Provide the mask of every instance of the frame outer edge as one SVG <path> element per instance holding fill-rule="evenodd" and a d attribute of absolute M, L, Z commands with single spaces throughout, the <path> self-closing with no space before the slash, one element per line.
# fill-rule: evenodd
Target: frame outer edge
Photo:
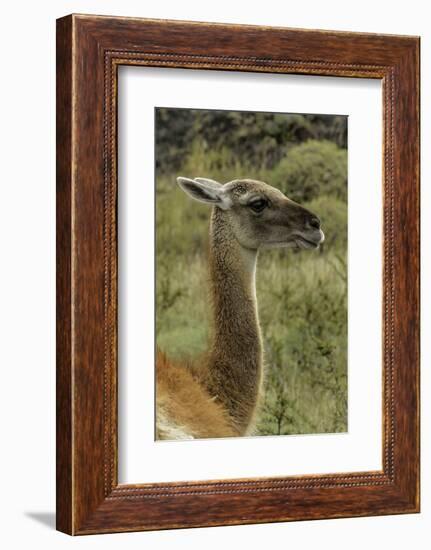
<path fill-rule="evenodd" d="M 73 88 L 72 76 L 73 20 L 72 15 L 56 20 L 56 148 L 56 227 L 57 231 L 56 240 L 56 529 L 71 535 L 74 531 L 73 518 L 73 462 L 73 411 L 72 318 L 72 166 L 73 160 L 72 156 L 73 138 L 72 120 Z"/>
<path fill-rule="evenodd" d="M 396 92 L 397 98 L 395 120 L 396 142 L 395 153 L 400 159 L 397 174 L 396 188 L 398 197 L 395 203 L 395 227 L 397 232 L 395 258 L 395 290 L 396 312 L 395 326 L 403 345 L 394 347 L 399 356 L 396 362 L 399 369 L 399 378 L 396 382 L 397 392 L 397 405 L 396 417 L 399 451 L 396 455 L 398 459 L 397 469 L 400 475 L 397 481 L 405 497 L 412 512 L 420 512 L 420 317 L 420 103 L 420 38 L 413 38 L 408 53 L 402 57 L 397 67 Z"/>
<path fill-rule="evenodd" d="M 73 146 L 74 140 L 91 138 L 94 130 L 98 141 L 99 119 L 89 119 L 90 127 L 80 117 L 87 111 L 78 111 L 75 125 L 73 119 L 74 109 L 88 109 L 92 100 L 97 107 L 94 116 L 99 117 L 100 109 L 99 99 L 96 94 L 102 91 L 93 89 L 89 95 L 83 96 L 80 79 L 84 66 L 88 68 L 87 63 L 100 61 L 105 47 L 105 38 L 121 44 L 119 29 L 94 27 L 89 29 L 86 23 L 95 22 L 93 17 L 69 16 L 57 21 L 57 192 L 57 232 L 58 271 L 57 278 L 58 305 L 57 316 L 57 482 L 57 529 L 70 534 L 81 534 L 98 532 L 217 525 L 233 523 L 257 523 L 269 521 L 245 516 L 243 510 L 236 520 L 223 519 L 214 522 L 207 517 L 198 522 L 185 523 L 183 510 L 177 507 L 188 500 L 188 495 L 179 495 L 172 503 L 171 512 L 176 514 L 166 523 L 162 522 L 161 511 L 168 512 L 168 508 L 160 502 L 160 517 L 153 523 L 145 516 L 146 527 L 136 520 L 126 523 L 126 506 L 131 505 L 135 513 L 154 513 L 153 505 L 137 506 L 137 502 L 126 496 L 114 502 L 106 492 L 102 497 L 101 468 L 97 461 L 88 469 L 88 460 L 94 460 L 101 457 L 100 432 L 95 430 L 93 414 L 98 403 L 94 406 L 87 400 L 90 396 L 83 383 L 94 384 L 101 379 L 91 354 L 84 355 L 79 346 L 81 341 L 88 346 L 92 336 L 82 332 L 85 327 L 73 326 L 73 315 L 79 320 L 89 302 L 82 302 L 87 296 L 88 286 L 83 285 L 82 276 L 88 274 L 82 267 L 88 265 L 87 249 L 78 247 L 85 233 L 82 224 L 86 219 L 83 211 L 99 197 L 85 181 L 92 182 L 100 169 L 93 166 L 85 173 L 77 162 L 89 163 L 92 152 L 83 151 L 80 140 Z M 407 374 L 407 365 L 401 370 L 408 380 L 408 389 L 400 392 L 398 416 L 407 426 L 407 440 L 411 446 L 407 451 L 408 457 L 401 462 L 408 468 L 407 476 L 398 465 L 401 476 L 398 495 L 386 493 L 387 498 L 391 497 L 396 499 L 392 506 L 382 501 L 369 515 L 418 511 L 412 509 L 412 500 L 418 498 L 418 491 L 412 490 L 412 483 L 418 484 L 418 456 L 417 419 L 408 418 L 406 407 L 406 391 L 410 390 L 413 406 L 408 412 L 418 414 L 418 362 L 415 352 L 413 369 L 417 377 Z M 413 57 L 417 62 L 418 40 L 406 36 L 399 45 L 399 38 L 387 37 L 390 42 L 394 41 L 391 55 L 400 55 L 398 69 L 403 62 L 399 47 L 405 52 L 409 49 L 410 62 L 415 40 L 416 48 Z M 411 202 L 405 218 L 413 229 L 414 236 L 407 242 L 412 243 L 414 259 L 419 260 L 415 255 L 418 233 L 417 218 L 412 218 L 412 212 L 418 205 L 418 185 L 412 187 L 413 208 Z M 325 506 L 318 514 L 319 517 L 341 517 L 365 514 L 357 509 L 331 515 Z M 418 276 L 416 265 L 403 273 L 417 288 Z M 414 67 L 412 80 L 407 85 L 407 89 L 417 95 L 418 76 Z M 413 304 L 408 309 L 408 314 L 415 324 L 418 320 L 418 304 Z M 413 151 L 408 164 L 418 172 L 418 157 Z M 97 79 L 97 88 L 100 84 L 100 66 L 93 66 Z M 74 372 L 76 372 L 76 405 L 73 404 Z M 137 38 L 133 48 L 140 49 L 145 41 Z M 246 502 L 245 497 L 235 494 L 233 498 L 242 503 Z M 104 422 L 104 433 L 110 432 L 110 422 Z M 277 514 L 270 521 L 287 521 Z M 91 51 L 81 50 L 85 34 L 85 49 L 91 44 Z M 153 22 L 158 26 L 166 28 L 166 21 Z M 406 111 L 417 119 L 418 112 L 413 113 L 411 106 Z M 72 349 L 74 337 L 77 346 L 75 358 Z M 92 239 L 99 233 L 92 224 Z M 400 121 L 396 121 L 396 131 L 402 131 Z M 417 137 L 417 132 L 410 123 L 409 130 Z M 91 297 L 90 306 L 95 309 L 95 297 Z M 365 72 L 356 73 L 351 76 L 368 76 Z M 74 256 L 80 261 L 75 264 L 76 274 L 73 269 Z M 417 323 L 410 334 L 417 335 Z M 405 268 L 405 258 L 397 259 Z M 417 349 L 416 340 L 408 347 Z M 89 61 L 82 57 L 86 53 L 91 56 Z M 377 40 L 378 35 L 370 36 L 370 41 Z M 366 59 L 367 48 L 360 54 Z M 405 165 L 398 158 L 398 168 Z M 93 273 L 93 280 L 100 280 L 98 275 Z M 289 519 L 306 519 L 300 515 Z M 74 61 L 74 55 L 79 53 L 80 58 Z M 76 215 L 76 228 L 72 227 Z M 92 240 L 91 246 L 95 247 L 96 241 Z M 118 18 L 111 18 L 114 25 Z M 88 92 L 87 82 L 83 89 Z M 76 45 L 72 38 L 76 34 Z M 332 68 L 326 72 L 334 74 Z M 413 150 L 419 146 L 414 142 Z M 296 33 L 294 29 L 284 29 Z M 312 46 L 307 45 L 308 52 Z M 221 498 L 216 501 L 222 504 Z"/>

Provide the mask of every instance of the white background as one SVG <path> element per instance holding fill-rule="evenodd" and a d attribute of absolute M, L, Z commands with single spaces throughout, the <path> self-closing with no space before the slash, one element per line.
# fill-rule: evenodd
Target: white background
<path fill-rule="evenodd" d="M 430 438 L 431 400 L 430 382 L 431 338 L 423 338 L 423 363 L 422 376 L 423 396 L 422 419 L 423 434 L 422 515 L 351 519 L 162 532 L 96 536 L 74 539 L 54 531 L 54 451 L 55 373 L 54 332 L 55 168 L 55 18 L 71 12 L 95 13 L 345 30 L 413 34 L 422 35 L 422 96 L 423 152 L 431 150 L 430 97 L 431 36 L 427 3 L 419 0 L 378 2 L 367 0 L 360 2 L 305 0 L 290 3 L 267 0 L 263 3 L 222 0 L 216 2 L 159 0 L 153 4 L 129 0 L 30 2 L 17 1 L 4 4 L 2 14 L 2 79 L 0 108 L 1 138 L 1 265 L 0 306 L 2 343 L 1 426 L 1 543 L 6 548 L 30 547 L 47 549 L 78 548 L 214 548 L 246 545 L 250 548 L 272 547 L 354 549 L 385 546 L 392 549 L 428 549 L 431 518 Z M 422 170 L 423 314 L 422 319 L 423 335 L 431 332 L 431 215 L 430 165 L 424 153 Z"/>
<path fill-rule="evenodd" d="M 119 75 L 119 403 L 119 479 L 121 483 L 197 480 L 375 470 L 382 469 L 381 371 L 382 189 L 382 89 L 380 80 L 284 75 L 244 74 L 215 71 L 196 71 L 135 67 L 121 67 Z M 259 111 L 265 110 L 338 114 L 348 114 L 349 250 L 348 433 L 290 436 L 234 438 L 194 441 L 154 442 L 154 271 L 147 268 L 154 260 L 154 106 Z M 366 205 L 367 223 L 358 204 Z M 287 251 L 285 261 L 294 261 Z M 364 409 L 364 394 L 368 403 Z"/>

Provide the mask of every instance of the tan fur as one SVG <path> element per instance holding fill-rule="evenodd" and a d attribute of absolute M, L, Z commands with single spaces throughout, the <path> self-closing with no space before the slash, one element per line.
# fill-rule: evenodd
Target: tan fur
<path fill-rule="evenodd" d="M 205 389 L 193 375 L 189 365 L 180 365 L 168 360 L 164 354 L 159 351 L 157 357 L 157 439 L 183 439 L 225 437 L 237 435 L 230 425 L 230 420 L 224 409 Z"/>
<path fill-rule="evenodd" d="M 184 439 L 241 436 L 252 433 L 263 386 L 263 349 L 257 309 L 255 286 L 255 272 L 258 250 L 262 248 L 285 247 L 317 248 L 323 237 L 318 218 L 304 208 L 285 197 L 281 192 L 262 182 L 251 180 L 238 180 L 222 185 L 212 180 L 179 178 L 179 185 L 195 199 L 214 205 L 211 216 L 209 261 L 210 291 L 213 325 L 211 342 L 207 355 L 189 364 L 173 363 L 160 350 L 157 355 L 156 397 L 157 413 L 156 439 Z M 260 212 L 255 212 L 250 206 L 259 198 L 264 199 L 268 205 Z"/>

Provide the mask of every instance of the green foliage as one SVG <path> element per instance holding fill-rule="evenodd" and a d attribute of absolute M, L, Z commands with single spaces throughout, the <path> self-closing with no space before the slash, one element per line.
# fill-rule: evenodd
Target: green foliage
<path fill-rule="evenodd" d="M 253 168 L 253 173 L 258 169 L 271 169 L 275 167 L 292 145 L 299 144 L 309 140 L 327 140 L 343 148 L 347 147 L 347 119 L 343 116 L 290 114 L 254 112 L 157 108 L 156 113 L 156 146 L 157 152 L 156 165 L 158 174 L 170 174 L 184 167 L 184 161 L 188 156 L 192 147 L 197 144 L 204 155 L 221 155 L 231 157 L 226 166 L 238 163 L 244 168 Z M 224 157 L 217 164 L 224 164 Z"/>
<path fill-rule="evenodd" d="M 324 224 L 325 242 L 321 245 L 321 249 L 325 250 L 329 248 L 333 250 L 341 251 L 344 253 L 347 249 L 347 206 L 345 201 L 326 195 L 322 195 L 306 203 L 301 203 L 320 217 Z"/>
<path fill-rule="evenodd" d="M 279 188 L 292 199 L 302 203 L 323 195 L 331 195 L 343 201 L 347 201 L 347 152 L 337 147 L 333 142 L 311 140 L 292 148 L 274 169 L 271 175 L 271 184 Z"/>
<path fill-rule="evenodd" d="M 346 264 L 342 256 L 324 251 L 316 258 L 313 252 L 302 252 L 285 259 L 282 270 L 279 258 L 262 257 L 259 266 L 258 287 L 259 307 L 266 352 L 267 376 L 267 388 L 258 427 L 260 433 L 316 433 L 344 431 L 346 427 L 347 355 Z"/>
<path fill-rule="evenodd" d="M 157 157 L 156 160 L 156 169 L 165 173 L 172 173 L 180 167 L 188 147 L 193 134 L 193 126 L 194 120 L 190 115 L 190 111 L 183 109 L 162 109 L 155 110 L 156 142 Z"/>
<path fill-rule="evenodd" d="M 265 351 L 266 389 L 258 420 L 258 433 L 262 435 L 341 432 L 347 429 L 347 153 L 338 146 L 347 143 L 345 118 L 313 115 L 273 115 L 266 113 L 236 113 L 213 111 L 159 110 L 169 113 L 159 113 L 157 130 L 156 279 L 157 344 L 175 359 L 197 355 L 206 349 L 209 329 L 207 258 L 209 208 L 192 201 L 175 184 L 176 175 L 209 177 L 223 181 L 245 176 L 261 179 L 281 189 L 320 217 L 326 240 L 319 251 L 271 250 L 260 253 L 257 272 L 257 294 Z M 174 159 L 172 165 L 160 166 L 169 158 Z"/>

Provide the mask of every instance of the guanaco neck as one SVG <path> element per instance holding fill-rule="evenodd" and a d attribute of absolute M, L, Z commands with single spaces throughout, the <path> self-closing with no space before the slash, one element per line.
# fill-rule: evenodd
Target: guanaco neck
<path fill-rule="evenodd" d="M 228 411 L 235 429 L 242 435 L 249 432 L 252 426 L 262 381 L 262 346 L 257 309 L 255 285 L 255 274 L 258 251 L 245 248 L 235 238 L 227 212 L 215 207 L 212 212 L 210 230 L 210 255 L 209 259 L 211 292 L 213 309 L 213 336 L 208 365 L 208 388 L 218 401 L 222 402 Z"/>

